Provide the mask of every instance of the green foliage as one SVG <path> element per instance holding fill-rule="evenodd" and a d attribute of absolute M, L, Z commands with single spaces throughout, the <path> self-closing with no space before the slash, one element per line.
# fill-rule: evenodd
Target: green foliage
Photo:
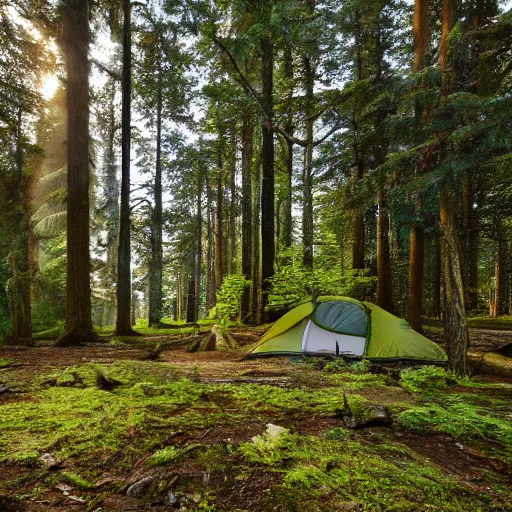
<path fill-rule="evenodd" d="M 443 368 L 429 365 L 430 366 L 424 366 L 419 369 L 414 369 L 408 368 L 401 371 L 400 376 L 400 384 L 409 391 L 418 392 L 431 392 L 445 388 L 448 384 L 450 377 L 447 371 Z"/>
<path fill-rule="evenodd" d="M 0 368 L 2 368 L 6 367 L 10 365 L 10 360 L 5 358 L 0 358 Z"/>
<path fill-rule="evenodd" d="M 243 294 L 244 288 L 251 285 L 250 281 L 246 280 L 242 274 L 233 274 L 224 278 L 222 285 L 217 295 L 217 301 L 215 306 L 210 312 L 210 316 L 218 319 L 222 325 L 227 325 L 231 321 L 238 319 L 240 312 L 241 301 Z"/>
<path fill-rule="evenodd" d="M 446 395 L 438 398 L 435 403 L 427 402 L 419 406 L 408 409 L 400 413 L 397 418 L 398 423 L 407 429 L 428 433 L 441 433 L 448 434 L 464 442 L 470 439 L 485 439 L 500 443 L 510 451 L 512 444 L 512 426 L 506 412 L 507 406 L 503 402 L 503 410 L 495 405 L 492 411 L 481 404 L 476 403 L 467 396 L 463 395 Z"/>
<path fill-rule="evenodd" d="M 292 308 L 309 297 L 313 292 L 319 295 L 337 295 L 350 297 L 360 300 L 373 300 L 375 291 L 376 278 L 365 271 L 346 271 L 342 274 L 340 269 L 335 268 L 323 269 L 316 269 L 312 271 L 307 271 L 300 265 L 294 264 L 282 266 L 272 279 L 272 289 L 269 298 L 269 309 Z"/>

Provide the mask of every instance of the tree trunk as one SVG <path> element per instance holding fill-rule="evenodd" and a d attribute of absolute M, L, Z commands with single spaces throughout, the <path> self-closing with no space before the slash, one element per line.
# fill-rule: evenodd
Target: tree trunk
<path fill-rule="evenodd" d="M 434 266 L 432 276 L 432 288 L 433 292 L 432 301 L 432 311 L 431 313 L 434 318 L 441 318 L 441 290 L 442 268 L 441 249 L 440 236 L 436 229 L 436 231 L 433 236 Z"/>
<path fill-rule="evenodd" d="M 195 289 L 196 291 L 194 278 L 195 276 L 195 262 L 193 257 L 192 261 L 189 267 L 190 269 L 187 282 L 187 295 L 186 318 L 186 323 L 195 322 L 195 306 L 196 302 Z"/>
<path fill-rule="evenodd" d="M 131 134 L 131 15 L 130 0 L 123 0 L 123 11 L 124 15 L 123 30 L 123 64 L 122 87 L 122 161 L 121 184 L 120 219 L 118 259 L 117 308 L 116 335 L 135 335 L 131 323 L 131 236 L 130 201 L 130 156 Z"/>
<path fill-rule="evenodd" d="M 230 169 L 230 192 L 229 215 L 229 236 L 228 243 L 229 251 L 227 255 L 228 275 L 230 275 L 236 272 L 235 266 L 236 254 L 236 209 L 236 158 L 237 144 L 235 132 L 234 126 L 231 139 L 232 155 Z"/>
<path fill-rule="evenodd" d="M 453 192 L 445 186 L 440 195 L 440 207 L 441 229 L 443 236 L 443 263 L 445 298 L 445 335 L 448 345 L 449 368 L 460 375 L 466 375 L 468 370 L 466 357 L 469 341 L 465 312 L 463 286 L 459 256 L 455 214 L 456 202 Z"/>
<path fill-rule="evenodd" d="M 356 210 L 353 229 L 352 269 L 365 269 L 365 212 Z M 356 184 L 365 176 L 365 158 L 360 141 L 360 135 L 359 116 L 363 107 L 357 97 L 354 100 L 352 116 L 352 125 L 354 136 L 354 156 L 356 167 Z M 356 77 L 358 81 L 363 80 L 364 76 L 363 72 L 362 35 L 361 14 L 358 8 L 355 15 L 355 34 L 356 56 Z"/>
<path fill-rule="evenodd" d="M 89 341 L 96 338 L 92 325 L 91 312 L 90 265 L 89 242 L 89 66 L 88 59 L 89 37 L 89 6 L 87 0 L 67 0 L 65 4 L 64 25 L 65 54 L 67 71 L 67 89 L 68 125 L 67 151 L 68 157 L 67 180 L 68 184 L 67 201 L 67 269 L 65 334 L 56 342 L 61 346 Z"/>
<path fill-rule="evenodd" d="M 379 189 L 379 212 L 377 222 L 377 274 L 378 278 L 377 291 L 377 305 L 386 310 L 392 313 L 392 286 L 390 262 L 389 241 L 389 216 L 384 189 Z"/>
<path fill-rule="evenodd" d="M 409 250 L 409 277 L 407 311 L 407 318 L 412 327 L 418 332 L 422 332 L 421 315 L 423 284 L 424 250 L 424 234 L 422 222 L 416 220 L 411 228 Z M 430 36 L 428 19 L 429 5 L 429 0 L 416 0 L 415 4 L 414 23 L 413 29 L 415 50 L 413 72 L 420 72 L 424 67 L 428 49 Z M 420 155 L 419 173 L 424 173 L 427 169 L 427 160 L 426 155 Z M 416 116 L 419 123 L 426 114 L 417 104 L 416 109 Z M 419 197 L 416 201 L 417 216 L 421 208 Z"/>
<path fill-rule="evenodd" d="M 268 297 L 271 287 L 271 279 L 274 274 L 275 250 L 274 194 L 274 147 L 273 132 L 269 124 L 273 121 L 273 44 L 271 40 L 264 38 L 261 43 L 262 67 L 261 71 L 262 89 L 262 102 L 268 121 L 263 122 L 262 131 L 262 179 L 261 202 L 261 266 L 262 294 L 260 311 L 264 314 L 265 308 L 268 302 Z"/>
<path fill-rule="evenodd" d="M 194 294 L 195 298 L 194 307 L 194 321 L 199 320 L 200 311 L 201 297 L 202 251 L 202 189 L 203 185 L 202 180 L 202 169 L 200 165 L 197 172 L 197 192 L 196 215 L 196 250 L 195 259 Z"/>
<path fill-rule="evenodd" d="M 260 210 L 262 181 L 261 172 L 261 166 L 258 162 L 254 176 L 254 184 L 253 188 L 255 192 L 253 200 L 253 210 L 252 215 L 253 223 L 252 234 L 253 238 L 252 243 L 252 249 L 253 253 L 252 258 L 253 263 L 252 268 L 252 281 L 253 285 L 252 292 L 252 303 L 251 301 L 253 323 L 257 324 L 261 321 L 260 306 L 260 297 L 261 285 L 260 278 L 261 274 L 260 269 L 260 255 L 261 251 L 260 242 Z"/>
<path fill-rule="evenodd" d="M 284 247 L 286 249 L 290 248 L 292 244 L 293 216 L 292 218 L 293 198 L 293 188 L 292 184 L 293 178 L 293 163 L 294 143 L 288 139 L 287 142 L 286 168 L 287 172 L 286 187 L 286 197 L 284 205 L 284 217 L 282 238 Z M 288 107 L 287 118 L 285 128 L 286 132 L 292 136 L 294 132 L 293 113 L 293 93 L 294 89 L 293 82 L 293 58 L 290 45 L 286 45 L 284 57 L 285 76 L 287 81 L 288 93 L 287 99 Z"/>
<path fill-rule="evenodd" d="M 508 315 L 510 306 L 509 293 L 508 265 L 509 261 L 509 244 L 503 229 L 503 222 L 500 218 L 497 230 L 498 239 L 497 240 L 497 249 L 495 271 L 496 286 L 494 310 L 494 316 L 501 316 Z"/>
<path fill-rule="evenodd" d="M 183 319 L 183 308 L 184 310 L 183 303 L 183 273 L 181 268 L 178 272 L 176 288 L 177 288 L 176 292 L 177 298 L 177 320 L 179 321 Z"/>
<path fill-rule="evenodd" d="M 253 122 L 250 107 L 246 105 L 243 112 L 242 131 L 242 272 L 246 280 L 252 280 L 252 238 L 251 234 L 252 224 L 252 169 L 253 147 Z M 241 312 L 242 322 L 245 322 L 250 310 L 250 288 L 246 286 L 242 295 L 241 308 Z"/>
<path fill-rule="evenodd" d="M 444 242 L 443 257 L 445 299 L 445 336 L 448 346 L 449 368 L 458 375 L 466 375 L 468 371 L 467 362 L 467 352 L 469 344 L 469 339 L 464 300 L 464 285 L 462 276 L 457 233 L 455 210 L 457 206 L 454 192 L 449 188 L 449 184 L 444 184 L 440 194 L 439 206 L 440 210 L 440 219 Z M 453 26 L 453 9 L 452 0 L 443 0 L 442 11 L 441 37 L 439 51 L 439 62 L 442 74 L 441 95 L 441 101 L 451 92 L 453 79 L 451 67 L 448 61 L 448 37 Z"/>
<path fill-rule="evenodd" d="M 163 263 L 162 234 L 162 175 L 161 152 L 162 112 L 162 92 L 161 85 L 159 82 L 157 94 L 157 119 L 156 148 L 156 162 L 154 186 L 154 206 L 152 210 L 151 235 L 151 259 L 149 271 L 149 326 L 159 326 L 162 316 L 162 285 Z"/>
<path fill-rule="evenodd" d="M 213 237 L 212 218 L 213 214 L 212 205 L 212 193 L 210 185 L 210 181 L 208 173 L 206 173 L 206 183 L 207 205 L 207 237 L 206 268 L 206 304 L 205 308 L 207 314 L 213 306 L 215 302 L 215 292 L 216 288 L 215 283 L 215 275 L 213 261 Z"/>
<path fill-rule="evenodd" d="M 307 53 L 303 58 L 305 76 L 306 114 L 307 118 L 306 123 L 306 146 L 304 152 L 303 195 L 303 267 L 308 270 L 313 270 L 313 243 L 314 229 L 313 206 L 313 141 L 314 119 L 312 116 L 314 112 L 314 88 L 315 72 L 310 57 Z M 309 12 L 313 16 L 314 8 L 314 3 L 308 2 Z"/>
<path fill-rule="evenodd" d="M 216 240 L 215 257 L 216 268 L 215 277 L 216 287 L 217 291 L 221 287 L 224 275 L 223 232 L 223 197 L 224 193 L 223 186 L 223 172 L 222 149 L 222 144 L 219 143 L 217 183 L 216 208 L 216 231 L 215 242 Z M 223 136 L 220 132 L 218 137 L 222 138 Z"/>
<path fill-rule="evenodd" d="M 117 174 L 115 147 L 115 99 L 116 85 L 113 77 L 110 81 L 109 122 L 107 136 L 105 156 L 106 164 L 106 177 L 105 190 L 106 202 L 105 207 L 107 219 L 107 252 L 104 277 L 105 281 L 104 286 L 108 295 L 103 308 L 103 325 L 112 325 L 115 317 L 115 292 L 112 288 L 112 284 L 116 281 L 117 249 L 119 222 L 119 186 Z"/>
<path fill-rule="evenodd" d="M 410 236 L 409 257 L 409 279 L 408 292 L 407 315 L 407 319 L 412 328 L 418 332 L 422 332 L 421 317 L 422 293 L 423 289 L 422 282 L 424 262 L 424 236 L 423 225 L 419 223 L 415 223 L 411 228 Z"/>

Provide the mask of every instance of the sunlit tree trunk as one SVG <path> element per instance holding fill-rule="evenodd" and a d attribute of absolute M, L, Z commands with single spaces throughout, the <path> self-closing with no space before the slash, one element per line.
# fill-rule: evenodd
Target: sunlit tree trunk
<path fill-rule="evenodd" d="M 131 13 L 130 0 L 123 0 L 123 11 L 124 15 L 123 30 L 123 63 L 122 86 L 122 153 L 120 219 L 118 261 L 117 306 L 116 335 L 135 335 L 131 323 L 131 235 L 130 202 L 130 157 L 131 135 Z"/>
<path fill-rule="evenodd" d="M 89 341 L 96 338 L 93 330 L 91 316 L 90 261 L 89 246 L 89 64 L 88 59 L 89 37 L 89 6 L 87 0 L 66 0 L 64 7 L 64 37 L 67 78 L 68 133 L 67 142 L 68 167 L 67 178 L 68 182 L 67 209 L 67 269 L 65 334 L 57 341 L 60 346 Z"/>
<path fill-rule="evenodd" d="M 503 221 L 500 217 L 498 221 L 496 230 L 497 238 L 497 245 L 495 269 L 495 279 L 496 285 L 495 298 L 495 302 L 493 306 L 493 316 L 501 316 L 509 314 L 510 304 L 509 295 L 509 277 L 508 273 L 509 263 L 509 243 L 504 232 Z"/>

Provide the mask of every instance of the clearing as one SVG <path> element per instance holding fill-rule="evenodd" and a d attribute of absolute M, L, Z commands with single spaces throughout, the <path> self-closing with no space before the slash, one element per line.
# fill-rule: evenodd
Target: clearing
<path fill-rule="evenodd" d="M 162 331 L 162 336 L 112 340 L 109 344 L 55 349 L 49 341 L 39 341 L 35 347 L 0 347 L 0 511 L 12 511 L 160 511 L 176 509 L 191 511 L 455 511 L 512 511 L 512 381 L 484 376 L 454 381 L 439 367 L 401 372 L 395 368 L 370 367 L 366 362 L 349 365 L 317 359 L 286 359 L 243 360 L 244 346 L 258 338 L 262 330 L 232 329 L 229 334 L 242 346 L 240 350 L 190 353 L 180 340 L 195 333 Z M 473 335 L 477 348 L 505 342 L 512 333 Z M 373 418 L 376 403 L 387 407 L 393 423 Z M 346 429 L 347 406 L 362 427 Z M 167 342 L 155 352 L 155 342 Z"/>

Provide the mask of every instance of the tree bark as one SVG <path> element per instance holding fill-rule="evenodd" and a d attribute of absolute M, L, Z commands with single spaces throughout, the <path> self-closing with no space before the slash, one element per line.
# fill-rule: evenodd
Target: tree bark
<path fill-rule="evenodd" d="M 122 86 L 122 161 L 121 184 L 120 219 L 118 259 L 117 306 L 116 335 L 132 335 L 136 334 L 131 325 L 131 237 L 130 200 L 130 157 L 131 135 L 131 13 L 130 0 L 123 0 L 123 11 L 124 15 L 123 30 L 123 63 Z"/>
<path fill-rule="evenodd" d="M 352 269 L 365 269 L 365 212 L 356 210 L 353 229 Z M 353 107 L 352 118 L 352 125 L 354 137 L 354 156 L 356 167 L 356 173 L 355 180 L 357 184 L 365 175 L 365 157 L 360 144 L 360 135 L 359 117 L 362 106 L 357 98 L 355 98 Z M 356 77 L 358 81 L 363 80 L 364 76 L 363 72 L 362 39 L 361 12 L 357 9 L 355 15 L 355 34 L 356 56 Z"/>
<path fill-rule="evenodd" d="M 116 87 L 115 80 L 111 77 L 109 84 L 111 88 L 109 102 L 109 123 L 107 133 L 107 137 L 105 154 L 106 166 L 106 180 L 105 187 L 106 203 L 105 207 L 107 219 L 107 257 L 105 267 L 105 287 L 107 291 L 107 297 L 103 309 L 103 325 L 112 325 L 115 317 L 115 293 L 112 289 L 112 285 L 116 280 L 117 249 L 119 222 L 119 185 L 117 176 L 117 172 L 115 148 L 115 97 Z"/>
<path fill-rule="evenodd" d="M 89 65 L 88 59 L 89 37 L 89 6 L 87 0 L 67 0 L 65 3 L 64 26 L 65 53 L 67 73 L 68 138 L 67 143 L 68 167 L 67 177 L 68 183 L 67 210 L 67 268 L 65 333 L 56 343 L 61 346 L 80 343 L 96 339 L 92 324 L 91 312 L 90 264 L 89 241 Z"/>
<path fill-rule="evenodd" d="M 274 109 L 273 102 L 273 42 L 265 37 L 261 43 L 262 67 L 261 71 L 262 89 L 262 102 L 268 121 L 264 121 L 262 128 L 262 179 L 261 202 L 261 269 L 262 293 L 260 310 L 264 314 L 265 308 L 268 302 L 268 297 L 271 287 L 271 279 L 274 274 L 275 250 L 274 187 L 274 148 L 273 131 L 271 127 Z"/>
<path fill-rule="evenodd" d="M 159 82 L 157 93 L 157 117 L 156 121 L 157 125 L 156 142 L 156 163 L 154 185 L 154 204 L 151 217 L 151 259 L 149 271 L 149 326 L 159 326 L 162 316 L 162 285 L 163 263 L 162 234 L 162 174 L 161 151 L 162 115 L 162 89 Z"/>
<path fill-rule="evenodd" d="M 464 291 L 459 256 L 455 214 L 456 202 L 453 192 L 445 186 L 440 193 L 440 215 L 441 229 L 443 236 L 443 263 L 445 298 L 445 335 L 448 345 L 449 368 L 460 375 L 466 375 L 468 370 L 466 356 L 469 343 L 469 339 L 465 313 L 464 298 Z"/>
<path fill-rule="evenodd" d="M 215 302 L 215 292 L 216 288 L 215 283 L 215 276 L 213 256 L 213 238 L 212 218 L 213 214 L 212 203 L 212 193 L 210 185 L 210 180 L 207 172 L 206 177 L 207 210 L 207 235 L 206 266 L 206 313 L 208 313 Z"/>
<path fill-rule="evenodd" d="M 230 164 L 230 192 L 229 215 L 229 224 L 228 228 L 229 234 L 228 243 L 229 250 L 227 256 L 228 275 L 235 273 L 236 247 L 236 213 L 237 209 L 236 202 L 236 158 L 237 144 L 235 130 L 235 126 L 233 128 L 231 139 L 232 156 Z"/>
<path fill-rule="evenodd" d="M 434 318 L 441 318 L 441 290 L 442 268 L 440 234 L 436 231 L 433 236 L 434 266 L 432 276 L 432 287 L 433 291 L 432 302 L 432 311 L 431 313 Z"/>
<path fill-rule="evenodd" d="M 251 303 L 253 322 L 257 324 L 261 321 L 260 306 L 261 277 L 260 264 L 261 261 L 260 256 L 261 252 L 260 241 L 260 215 L 261 193 L 262 183 L 261 166 L 259 161 L 254 174 L 254 183 L 253 188 L 255 192 L 253 200 L 253 210 L 252 215 L 253 223 L 252 234 L 253 238 L 252 243 L 252 248 L 253 254 L 252 259 L 253 263 L 252 268 L 252 281 L 253 285 Z"/>
<path fill-rule="evenodd" d="M 315 71 L 310 56 L 306 53 L 303 58 L 304 70 L 304 79 L 306 102 L 306 146 L 304 151 L 303 193 L 303 267 L 308 270 L 313 270 L 314 217 L 313 206 L 313 169 L 314 119 L 312 116 L 314 112 L 314 93 Z M 307 1 L 308 13 L 312 16 L 314 13 L 314 2 Z"/>
<path fill-rule="evenodd" d="M 424 252 L 424 236 L 423 225 L 419 220 L 415 220 L 411 228 L 409 250 L 409 275 L 407 311 L 407 318 L 412 327 L 418 332 L 422 332 L 421 315 L 423 284 Z M 430 37 L 428 18 L 429 6 L 429 0 L 416 0 L 415 4 L 414 23 L 413 29 L 415 50 L 413 72 L 419 72 L 424 68 Z M 427 155 L 420 155 L 419 173 L 424 173 L 427 169 Z M 417 120 L 420 124 L 426 114 L 417 104 L 416 113 Z M 416 201 L 416 216 L 422 208 L 419 197 Z"/>
<path fill-rule="evenodd" d="M 498 220 L 497 235 L 497 248 L 495 270 L 496 289 L 495 296 L 494 312 L 496 317 L 501 316 L 508 315 L 510 307 L 508 270 L 509 264 L 509 244 L 504 232 L 502 219 Z"/>
<path fill-rule="evenodd" d="M 243 112 L 242 129 L 242 272 L 246 280 L 252 280 L 252 237 L 251 233 L 252 225 L 252 169 L 253 147 L 253 121 L 250 107 L 246 105 Z M 250 288 L 246 286 L 242 295 L 241 308 L 241 312 L 242 322 L 245 322 L 250 310 Z"/>
<path fill-rule="evenodd" d="M 223 200 L 224 196 L 223 173 L 222 146 L 219 142 L 218 155 L 217 190 L 216 199 L 216 231 L 215 242 L 216 240 L 215 257 L 216 269 L 215 276 L 216 290 L 220 289 L 223 280 L 224 274 L 223 233 Z M 223 138 L 223 134 L 219 132 L 219 138 Z"/>
<path fill-rule="evenodd" d="M 444 184 L 440 194 L 439 204 L 440 210 L 440 219 L 444 242 L 443 255 L 445 298 L 445 336 L 448 346 L 449 368 L 458 375 L 467 375 L 468 371 L 467 362 L 467 353 L 469 341 L 464 299 L 464 286 L 461 269 L 455 211 L 457 206 L 454 192 L 449 188 L 449 184 Z M 448 37 L 453 26 L 453 9 L 452 0 L 443 0 L 442 9 L 441 37 L 439 51 L 439 62 L 442 76 L 441 93 L 441 102 L 451 92 L 453 79 L 448 52 Z"/>
<path fill-rule="evenodd" d="M 202 173 L 202 168 L 200 164 L 197 173 L 197 192 L 196 215 L 196 244 L 195 265 L 194 288 L 194 294 L 195 298 L 194 307 L 194 321 L 199 320 L 201 298 L 202 252 L 202 190 L 203 186 Z"/>
<path fill-rule="evenodd" d="M 293 164 L 294 144 L 292 140 L 287 140 L 286 171 L 287 169 L 286 190 L 286 198 L 284 206 L 284 219 L 282 236 L 284 249 L 290 248 L 292 244 L 293 228 L 293 219 L 292 215 L 293 201 L 293 188 L 292 184 L 293 176 Z M 284 57 L 285 77 L 287 81 L 288 92 L 287 99 L 288 106 L 287 119 L 285 127 L 286 132 L 292 136 L 294 132 L 293 113 L 293 93 L 294 89 L 293 82 L 293 58 L 290 45 L 286 45 Z"/>

